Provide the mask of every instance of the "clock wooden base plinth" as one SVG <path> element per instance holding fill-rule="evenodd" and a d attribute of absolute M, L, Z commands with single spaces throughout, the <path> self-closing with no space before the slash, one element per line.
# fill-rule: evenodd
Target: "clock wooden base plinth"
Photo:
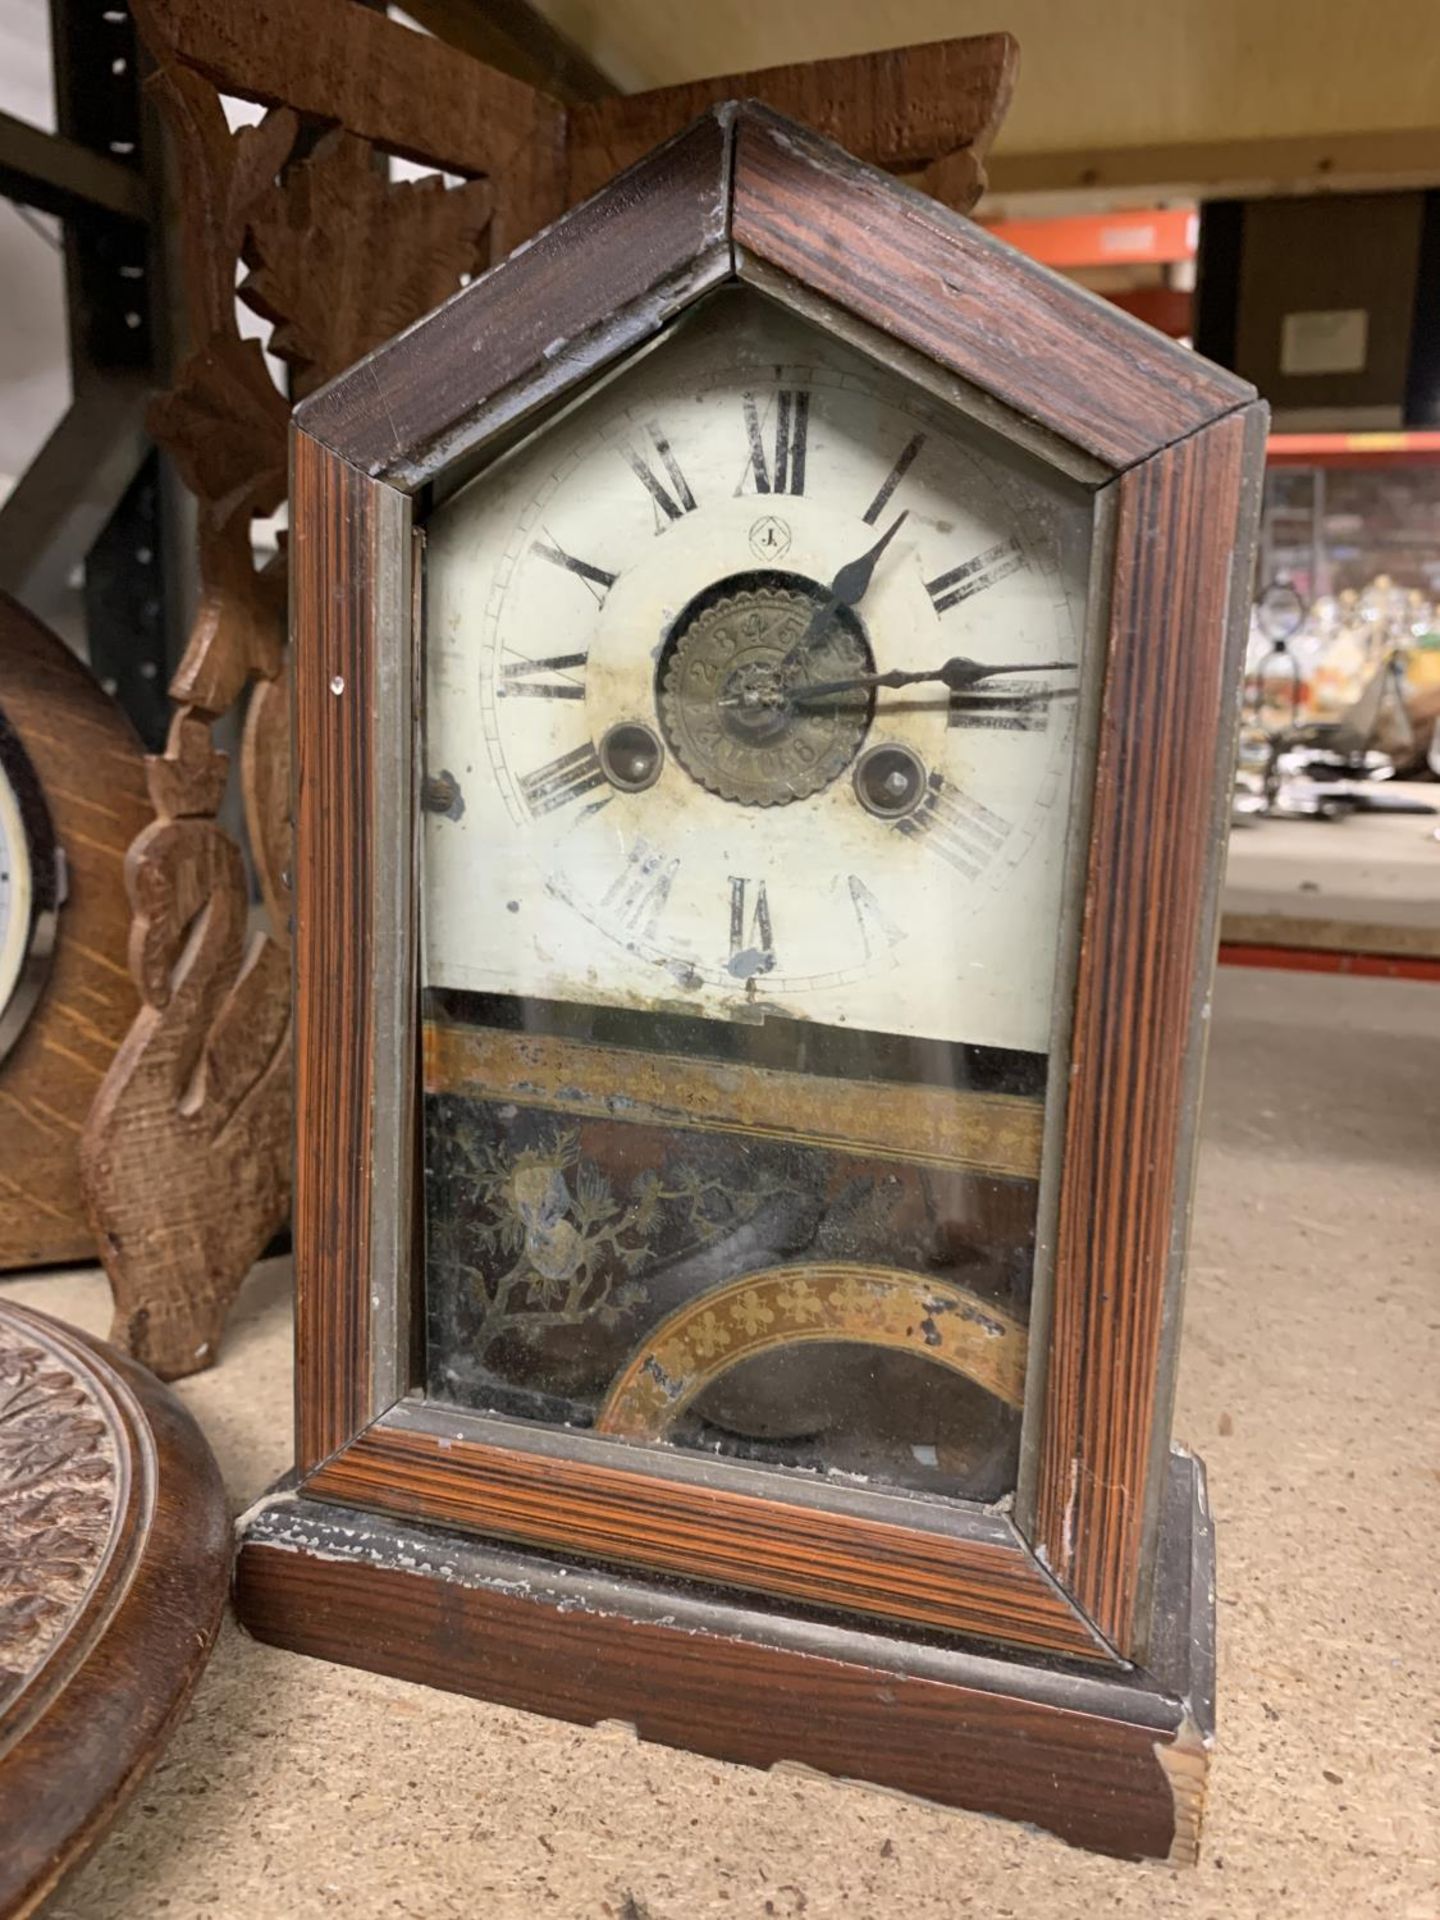
<path fill-rule="evenodd" d="M 1105 1674 L 896 1638 L 879 1628 L 785 1615 L 715 1593 L 661 1586 L 601 1570 L 559 1566 L 538 1556 L 287 1492 L 266 1499 L 244 1523 L 235 1599 L 243 1623 L 257 1637 L 296 1651 L 582 1723 L 626 1722 L 643 1738 L 754 1766 L 793 1765 L 1039 1826 L 1075 1844 L 1120 1857 L 1195 1860 L 1213 1726 L 1213 1541 L 1199 1462 L 1177 1454 L 1171 1464 L 1158 1575 L 1151 1667 Z"/>

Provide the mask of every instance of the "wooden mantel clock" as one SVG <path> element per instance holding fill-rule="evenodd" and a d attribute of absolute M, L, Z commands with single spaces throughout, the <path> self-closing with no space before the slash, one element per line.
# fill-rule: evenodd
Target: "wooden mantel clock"
<path fill-rule="evenodd" d="M 1168 1445 L 1174 1341 L 1264 409 L 1246 386 L 766 109 L 720 107 L 298 410 L 292 499 L 298 775 L 298 1472 L 244 1529 L 238 1604 L 254 1633 L 305 1651 L 761 1766 L 786 1761 L 1032 1822 L 1121 1856 L 1194 1854 L 1211 1727 L 1212 1557 L 1200 1465 Z"/>
<path fill-rule="evenodd" d="M 79 1143 L 84 1121 L 140 1003 L 125 962 L 131 908 L 126 889 L 126 849 L 150 821 L 142 747 L 120 708 L 58 637 L 8 596 L 0 595 L 0 1273 L 94 1259 L 97 1239 L 83 1197 Z"/>

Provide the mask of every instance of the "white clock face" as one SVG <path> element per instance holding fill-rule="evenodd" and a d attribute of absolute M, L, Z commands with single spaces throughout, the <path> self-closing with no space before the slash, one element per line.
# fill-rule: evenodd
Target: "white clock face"
<path fill-rule="evenodd" d="M 1089 514 L 1026 472 L 981 450 L 973 427 L 890 372 L 753 295 L 725 295 L 434 513 L 427 534 L 425 978 L 434 986 L 751 1021 L 782 1018 L 1038 1051 L 1048 1045 L 1072 779 Z M 876 687 L 877 674 L 931 674 L 956 657 L 1008 671 L 952 688 L 934 678 Z"/>
<path fill-rule="evenodd" d="M 0 768 L 0 1014 L 9 1003 L 18 984 L 26 955 L 32 911 L 33 889 L 29 854 L 17 797 L 4 772 Z"/>

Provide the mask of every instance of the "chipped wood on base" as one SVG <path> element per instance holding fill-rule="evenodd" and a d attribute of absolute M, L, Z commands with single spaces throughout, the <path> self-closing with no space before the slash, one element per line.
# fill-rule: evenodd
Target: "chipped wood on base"
<path fill-rule="evenodd" d="M 1172 1740 L 1155 1742 L 1155 1755 L 1169 1782 L 1174 1799 L 1174 1835 L 1167 1860 L 1174 1866 L 1195 1866 L 1198 1862 L 1211 1752 L 1214 1741 L 1204 1735 L 1187 1714 Z"/>
<path fill-rule="evenodd" d="M 1199 1822 L 1191 1674 L 1077 1674 L 889 1636 L 883 1628 L 769 1612 L 691 1584 L 672 1587 L 514 1553 L 453 1533 L 285 1492 L 265 1499 L 242 1522 L 235 1598 L 243 1625 L 256 1636 L 285 1648 L 587 1725 L 623 1724 L 640 1738 L 766 1769 L 782 1766 L 1037 1825 L 1072 1843 L 1126 1859 L 1187 1860 Z M 1192 1543 L 1182 1530 L 1170 1556 L 1178 1582 L 1190 1582 Z M 1194 1464 L 1178 1460 L 1173 1472 L 1183 1491 Z"/>

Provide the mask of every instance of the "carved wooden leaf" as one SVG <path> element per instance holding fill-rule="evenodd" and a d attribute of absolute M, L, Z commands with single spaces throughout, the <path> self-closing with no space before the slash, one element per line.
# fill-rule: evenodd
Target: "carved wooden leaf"
<path fill-rule="evenodd" d="M 477 267 L 490 214 L 491 191 L 483 181 L 447 189 L 438 174 L 415 182 L 393 183 L 376 167 L 374 149 L 366 142 L 340 130 L 328 136 L 308 159 L 291 169 L 251 222 L 245 256 L 252 270 L 239 292 L 246 304 L 275 324 L 270 349 L 297 370 L 297 395 L 345 368 L 456 291 L 462 274 Z"/>
<path fill-rule="evenodd" d="M 243 514 L 247 523 L 252 514 L 272 512 L 284 497 L 287 483 L 287 431 L 289 407 L 270 377 L 259 342 L 236 338 L 201 347 L 185 359 L 174 388 L 151 403 L 147 421 L 152 436 L 173 457 L 187 485 L 204 501 L 224 506 L 228 516 Z"/>
<path fill-rule="evenodd" d="M 146 766 L 147 788 L 158 819 L 213 816 L 219 809 L 228 780 L 228 756 L 214 747 L 209 720 L 191 706 L 177 708 L 172 717 L 163 754 L 147 756 Z"/>
<path fill-rule="evenodd" d="M 245 1272 L 286 1217 L 290 1201 L 292 1088 L 288 956 L 263 934 L 249 935 L 249 892 L 238 847 L 213 819 L 184 818 L 154 823 L 132 845 L 126 867 L 134 914 L 130 959 L 145 1005 L 109 1069 L 80 1140 L 80 1164 L 88 1209 L 116 1300 L 111 1338 L 165 1378 L 181 1377 L 213 1362 L 227 1308 Z"/>
<path fill-rule="evenodd" d="M 157 822 L 136 838 L 127 855 L 126 878 L 134 913 L 130 942 L 130 969 L 146 1007 L 167 1008 L 178 976 L 195 970 L 188 937 L 202 911 L 207 911 L 206 940 L 215 950 L 210 971 L 218 978 L 228 969 L 233 977 L 243 949 L 245 880 L 239 848 L 212 819 L 186 818 Z M 194 1060 L 181 1067 L 181 1078 L 188 1078 Z M 197 1033 L 192 1049 L 197 1055 L 203 1038 Z"/>
<path fill-rule="evenodd" d="M 217 337 L 236 334 L 234 272 L 249 215 L 272 188 L 295 143 L 299 118 L 289 107 L 271 110 L 258 124 L 230 131 L 217 89 L 188 68 L 169 63 L 160 67 L 147 83 L 178 146 L 178 168 L 182 182 L 179 208 L 186 301 L 194 333 Z"/>
<path fill-rule="evenodd" d="M 986 182 L 985 169 L 976 153 L 969 147 L 936 157 L 913 184 L 945 205 L 960 213 L 969 213 L 984 193 Z"/>
<path fill-rule="evenodd" d="M 295 35 L 309 24 L 292 4 L 277 40 L 263 10 L 132 0 L 137 25 L 158 65 L 152 90 L 176 141 L 186 329 L 195 348 L 151 422 L 197 498 L 202 596 L 170 693 L 187 710 L 148 773 L 160 821 L 133 844 L 128 867 L 135 911 L 130 955 L 145 1002 L 101 1089 L 80 1146 L 85 1197 L 116 1300 L 115 1338 L 168 1377 L 191 1372 L 213 1360 L 227 1307 L 245 1272 L 289 1211 L 292 1102 L 286 883 L 288 856 L 288 716 L 280 674 L 285 630 L 283 565 L 255 571 L 250 523 L 285 496 L 288 401 L 276 391 L 256 342 L 241 342 L 236 325 L 236 265 L 250 269 L 243 297 L 279 328 L 275 346 L 294 370 L 297 393 L 339 370 L 441 301 L 481 259 L 491 207 L 487 185 L 389 184 L 365 135 L 398 121 L 426 127 L 432 103 L 417 75 L 434 73 L 434 43 L 400 29 L 389 34 L 379 65 L 332 33 L 317 73 L 325 98 L 291 92 Z M 278 937 L 244 949 L 249 904 L 238 852 L 214 819 L 225 772 L 206 717 L 225 713 L 257 677 L 241 770 L 259 866 Z M 231 133 L 216 89 L 238 70 L 253 79 L 274 55 L 286 84 L 245 86 L 272 109 L 255 128 Z M 289 164 L 301 125 L 287 98 L 333 131 L 303 163 Z M 559 168 L 559 110 L 539 114 L 553 144 L 526 151 L 521 173 Z M 446 156 L 446 138 L 397 141 L 398 148 Z M 213 62 L 195 56 L 197 34 L 219 49 Z M 473 94 L 463 100 L 459 132 L 476 112 Z M 331 6 L 364 23 L 363 8 Z"/>
<path fill-rule="evenodd" d="M 217 715 L 230 708 L 252 675 L 270 680 L 281 670 L 286 628 L 285 569 L 280 559 L 257 571 L 251 543 L 249 515 L 227 518 L 224 503 L 217 507 L 202 505 L 198 523 L 203 589 L 184 653 L 169 688 L 172 699 Z"/>
<path fill-rule="evenodd" d="M 293 855 L 293 827 L 291 807 L 291 691 L 288 671 L 283 669 L 275 679 L 261 681 L 252 689 L 241 745 L 241 782 L 250 847 L 275 942 L 288 952 L 290 944 L 291 874 Z"/>

